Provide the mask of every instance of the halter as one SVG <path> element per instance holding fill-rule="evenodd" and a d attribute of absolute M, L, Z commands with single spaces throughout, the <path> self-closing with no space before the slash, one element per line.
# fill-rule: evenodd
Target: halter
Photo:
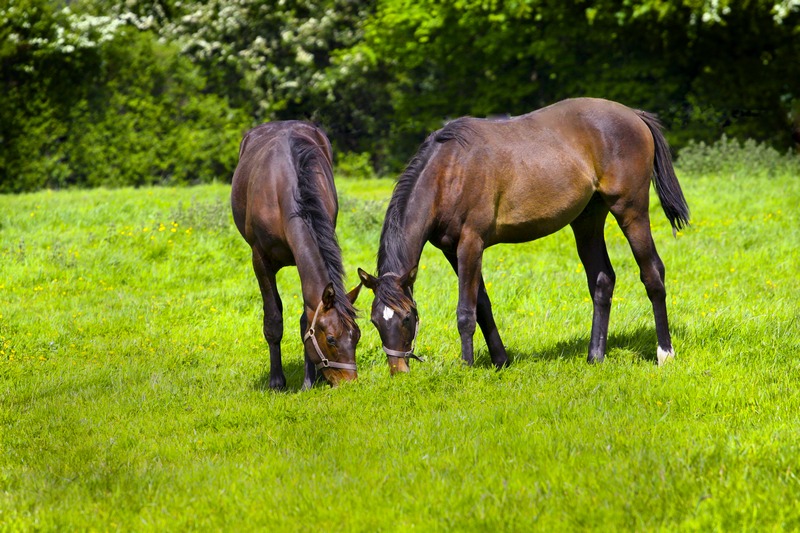
<path fill-rule="evenodd" d="M 411 348 L 407 351 L 401 351 L 388 348 L 384 345 L 382 347 L 383 351 L 386 353 L 387 357 L 401 358 L 407 360 L 410 358 L 421 362 L 425 362 L 422 358 L 413 353 L 420 326 L 421 321 L 418 314 L 415 312 L 417 320 L 414 336 L 411 342 Z"/>
<path fill-rule="evenodd" d="M 411 342 L 411 348 L 407 351 L 401 351 L 388 348 L 384 345 L 382 345 L 382 350 L 386 353 L 387 357 L 400 358 L 405 359 L 407 364 L 409 358 L 422 362 L 425 362 L 422 358 L 413 353 L 420 326 L 420 319 L 418 313 L 416 313 L 416 303 L 413 298 L 413 289 L 409 288 L 412 303 L 414 304 L 414 308 L 417 320 L 414 336 Z M 388 272 L 383 275 L 391 275 L 399 277 L 395 272 Z"/>
<path fill-rule="evenodd" d="M 323 304 L 321 300 L 315 311 L 311 325 L 308 329 L 303 338 L 304 344 L 310 338 L 317 353 L 321 360 L 320 363 L 315 364 L 315 368 L 318 370 L 329 368 L 343 369 L 357 371 L 357 367 L 355 363 L 344 363 L 328 360 L 320 348 L 315 336 L 315 328 L 318 315 Z"/>

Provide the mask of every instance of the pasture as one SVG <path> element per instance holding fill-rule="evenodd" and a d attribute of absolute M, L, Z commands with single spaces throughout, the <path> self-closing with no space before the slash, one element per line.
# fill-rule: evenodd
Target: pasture
<path fill-rule="evenodd" d="M 267 390 L 268 353 L 261 331 L 261 302 L 246 246 L 231 222 L 227 186 L 44 192 L 0 198 L 0 530 L 223 530 L 340 531 L 597 529 L 618 530 L 794 530 L 800 528 L 800 331 L 797 317 L 800 304 L 800 179 L 791 173 L 769 176 L 689 175 L 678 173 L 692 212 L 692 226 L 675 238 L 651 190 L 651 216 L 655 242 L 667 268 L 668 306 L 677 360 L 658 369 L 652 312 L 627 243 L 611 218 L 606 227 L 609 253 L 617 275 L 606 362 L 592 367 L 585 362 L 592 313 L 584 275 L 569 229 L 531 244 L 492 247 L 484 257 L 484 273 L 500 332 L 513 360 L 509 369 L 493 370 L 480 331 L 476 332 L 476 367 L 462 368 L 455 315 L 456 279 L 440 253 L 428 244 L 423 254 L 415 292 L 422 321 L 417 350 L 427 362 L 412 362 L 411 374 L 390 379 L 377 333 L 367 319 L 372 293 L 362 290 L 357 382 L 299 392 L 303 376 L 299 322 L 301 302 L 296 271 L 282 270 L 278 278 L 287 319 L 282 347 L 289 392 Z M 374 273 L 380 227 L 392 180 L 354 181 L 337 176 L 340 199 L 339 233 L 350 288 L 357 283 L 357 266 Z"/>

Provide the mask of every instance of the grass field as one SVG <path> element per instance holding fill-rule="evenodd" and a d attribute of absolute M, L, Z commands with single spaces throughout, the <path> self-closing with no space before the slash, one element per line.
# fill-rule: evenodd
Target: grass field
<path fill-rule="evenodd" d="M 484 270 L 500 331 L 514 361 L 508 369 L 493 371 L 480 332 L 475 368 L 461 368 L 455 319 L 456 279 L 436 249 L 426 247 L 415 291 L 423 321 L 417 349 L 428 361 L 391 380 L 377 335 L 363 312 L 358 382 L 299 393 L 302 377 L 299 281 L 288 268 L 279 275 L 287 323 L 283 346 L 289 393 L 267 390 L 267 351 L 261 332 L 261 305 L 247 247 L 230 222 L 227 186 L 46 192 L 0 198 L 0 530 L 224 530 L 341 531 L 595 529 L 612 530 L 796 530 L 800 528 L 800 283 L 800 179 L 796 176 L 680 176 L 693 214 L 693 225 L 675 239 L 655 199 L 651 205 L 655 241 L 667 268 L 668 302 L 677 360 L 662 369 L 655 365 L 656 342 L 651 310 L 627 244 L 613 221 L 605 230 L 617 279 L 606 362 L 593 367 L 585 363 L 592 307 L 569 230 L 531 244 L 495 247 L 486 252 Z M 373 272 L 381 219 L 392 181 L 340 181 L 340 238 L 350 287 L 357 283 L 356 266 Z M 357 307 L 368 311 L 372 294 L 363 290 Z"/>

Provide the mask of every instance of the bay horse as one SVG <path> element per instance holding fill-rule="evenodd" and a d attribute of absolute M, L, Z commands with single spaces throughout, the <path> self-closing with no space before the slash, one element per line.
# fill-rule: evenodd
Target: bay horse
<path fill-rule="evenodd" d="M 441 250 L 458 276 L 457 326 L 461 340 L 461 357 L 468 366 L 473 363 L 473 337 L 477 321 L 483 332 L 493 364 L 500 368 L 507 364 L 508 358 L 496 326 L 482 274 L 482 251 L 495 244 L 532 241 L 571 225 L 593 302 L 593 316 L 587 361 L 597 363 L 604 359 L 615 274 L 607 252 L 603 229 L 609 211 L 613 214 L 630 245 L 654 311 L 659 366 L 674 356 L 667 318 L 664 265 L 656 251 L 649 222 L 649 188 L 651 179 L 674 233 L 689 223 L 689 210 L 673 168 L 669 149 L 656 116 L 602 99 L 580 98 L 566 100 L 522 116 L 502 119 L 458 118 L 427 137 L 396 183 L 382 227 L 377 264 L 377 278 L 360 269 L 361 282 L 375 293 L 370 319 L 378 329 L 392 374 L 407 371 L 420 321 L 412 291 L 423 246 L 428 241 Z"/>
<path fill-rule="evenodd" d="M 301 121 L 283 121 L 264 124 L 246 132 L 240 145 L 239 160 L 232 180 L 231 203 L 236 227 L 252 249 L 252 262 L 263 300 L 263 332 L 270 351 L 270 372 L 269 387 L 282 390 L 287 385 L 282 366 L 280 343 L 283 335 L 283 308 L 276 284 L 276 272 L 284 266 L 297 265 L 305 308 L 300 320 L 305 356 L 304 388 L 309 388 L 316 380 L 317 369 L 331 385 L 356 378 L 355 349 L 361 333 L 355 321 L 356 312 L 353 306 L 361 286 L 348 293 L 344 290 L 342 257 L 335 233 L 338 210 L 338 200 L 332 172 L 332 152 L 329 140 L 319 128 Z"/>

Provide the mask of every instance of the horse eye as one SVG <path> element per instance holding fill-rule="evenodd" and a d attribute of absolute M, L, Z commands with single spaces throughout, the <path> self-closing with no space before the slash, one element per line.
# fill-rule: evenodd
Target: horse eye
<path fill-rule="evenodd" d="M 404 317 L 402 321 L 403 321 L 404 324 L 408 324 L 410 321 L 411 315 L 409 314 Z"/>
<path fill-rule="evenodd" d="M 332 336 L 327 336 L 326 340 L 329 345 L 334 346 L 336 345 L 336 339 Z"/>

